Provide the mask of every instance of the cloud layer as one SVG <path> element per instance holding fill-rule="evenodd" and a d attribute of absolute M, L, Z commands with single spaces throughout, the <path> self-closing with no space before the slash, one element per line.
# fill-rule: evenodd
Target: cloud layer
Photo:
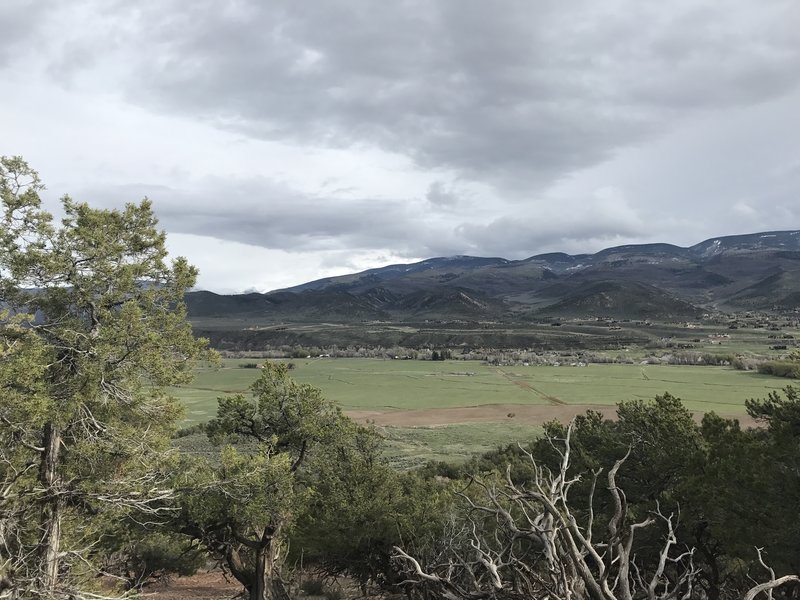
<path fill-rule="evenodd" d="M 612 244 L 655 240 L 689 244 L 718 234 L 797 226 L 800 183 L 800 37 L 800 6 L 792 0 L 756 4 L 748 0 L 653 3 L 618 0 L 604 2 L 413 0 L 377 5 L 366 0 L 290 1 L 144 0 L 134 3 L 93 0 L 37 2 L 10 0 L 0 8 L 0 97 L 6 106 L 0 125 L 6 134 L 4 153 L 23 153 L 65 191 L 110 205 L 149 194 L 169 232 L 225 241 L 215 252 L 234 255 L 237 242 L 310 265 L 297 276 L 323 275 L 380 260 L 463 253 L 520 257 L 551 250 L 590 251 Z M 250 288 L 244 272 L 214 287 Z M 190 246 L 195 262 L 212 261 L 201 243 Z"/>

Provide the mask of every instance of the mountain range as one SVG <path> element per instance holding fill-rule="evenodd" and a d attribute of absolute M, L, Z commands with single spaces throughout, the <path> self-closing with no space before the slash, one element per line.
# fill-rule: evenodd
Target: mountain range
<path fill-rule="evenodd" d="M 186 295 L 190 317 L 195 320 L 231 318 L 261 322 L 362 322 L 366 321 L 417 322 L 425 320 L 520 321 L 550 317 L 601 317 L 674 320 L 693 318 L 707 312 L 790 311 L 800 307 L 800 230 L 767 232 L 713 238 L 687 248 L 664 243 L 618 246 L 590 254 L 547 253 L 520 260 L 466 256 L 438 257 L 414 263 L 392 265 L 347 275 L 316 280 L 290 288 L 262 294 L 221 295 L 199 290 Z"/>

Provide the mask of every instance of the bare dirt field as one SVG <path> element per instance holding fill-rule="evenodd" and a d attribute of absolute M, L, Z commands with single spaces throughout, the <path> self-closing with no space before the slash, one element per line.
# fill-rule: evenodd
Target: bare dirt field
<path fill-rule="evenodd" d="M 508 415 L 513 413 L 515 421 L 533 425 L 538 425 L 554 419 L 565 422 L 589 409 L 598 411 L 611 418 L 615 413 L 615 407 L 606 405 L 534 405 L 495 404 L 472 407 L 438 408 L 411 410 L 379 411 L 361 410 L 346 411 L 348 416 L 360 423 L 372 422 L 380 426 L 431 426 L 467 423 L 500 422 L 508 420 Z"/>
<path fill-rule="evenodd" d="M 610 418 L 616 415 L 616 406 L 595 404 L 571 405 L 536 405 L 494 404 L 473 407 L 440 408 L 386 411 L 354 410 L 345 412 L 354 420 L 361 423 L 369 422 L 381 426 L 418 427 L 428 427 L 467 423 L 495 423 L 509 420 L 509 415 L 513 415 L 514 422 L 535 425 L 540 425 L 553 419 L 565 423 L 590 409 Z M 749 416 L 739 414 L 730 416 L 737 418 L 745 426 L 751 426 L 755 424 Z M 694 412 L 696 420 L 702 419 L 702 412 Z"/>

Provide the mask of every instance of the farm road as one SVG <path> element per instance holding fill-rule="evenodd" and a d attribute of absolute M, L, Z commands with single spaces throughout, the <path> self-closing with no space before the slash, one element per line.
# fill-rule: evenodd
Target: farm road
<path fill-rule="evenodd" d="M 496 372 L 504 378 L 520 388 L 533 392 L 553 405 L 560 406 L 565 406 L 568 404 L 557 397 L 546 394 L 532 386 L 526 381 L 515 378 L 513 375 L 506 372 L 498 368 Z"/>

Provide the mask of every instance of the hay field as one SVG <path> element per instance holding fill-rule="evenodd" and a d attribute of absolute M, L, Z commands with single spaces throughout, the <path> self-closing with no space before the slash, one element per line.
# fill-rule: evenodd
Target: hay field
<path fill-rule="evenodd" d="M 357 421 L 374 423 L 386 436 L 389 457 L 399 468 L 408 468 L 429 460 L 461 461 L 474 454 L 510 443 L 529 441 L 541 433 L 541 424 L 554 418 L 564 422 L 590 408 L 612 416 L 619 400 L 648 399 L 668 391 L 682 398 L 686 406 L 698 416 L 710 410 L 725 416 L 746 418 L 744 403 L 747 398 L 762 397 L 787 385 L 788 381 L 725 367 L 595 364 L 584 366 L 530 366 L 496 367 L 477 362 L 318 358 L 294 360 L 293 378 L 318 387 Z M 217 398 L 226 394 L 245 393 L 260 370 L 240 367 L 254 359 L 228 359 L 218 368 L 199 368 L 193 384 L 172 390 L 186 404 L 185 426 L 205 421 L 215 415 Z"/>
<path fill-rule="evenodd" d="M 321 358 L 295 360 L 292 374 L 297 380 L 321 388 L 327 397 L 337 401 L 345 411 L 358 418 L 401 425 L 405 414 L 410 425 L 425 422 L 434 425 L 481 420 L 478 415 L 484 412 L 494 420 L 509 412 L 530 413 L 531 417 L 584 412 L 586 407 L 612 407 L 621 400 L 648 398 L 667 391 L 682 398 L 688 409 L 697 412 L 714 411 L 722 415 L 743 416 L 745 399 L 763 396 L 786 385 L 788 381 L 726 367 L 651 365 L 591 364 L 584 366 L 532 366 L 496 367 L 475 362 Z M 247 391 L 248 385 L 259 375 L 259 370 L 240 367 L 253 359 L 229 359 L 219 368 L 200 368 L 192 384 L 173 391 L 187 406 L 186 424 L 202 422 L 214 415 L 218 396 Z M 458 415 L 472 416 L 460 421 Z"/>

